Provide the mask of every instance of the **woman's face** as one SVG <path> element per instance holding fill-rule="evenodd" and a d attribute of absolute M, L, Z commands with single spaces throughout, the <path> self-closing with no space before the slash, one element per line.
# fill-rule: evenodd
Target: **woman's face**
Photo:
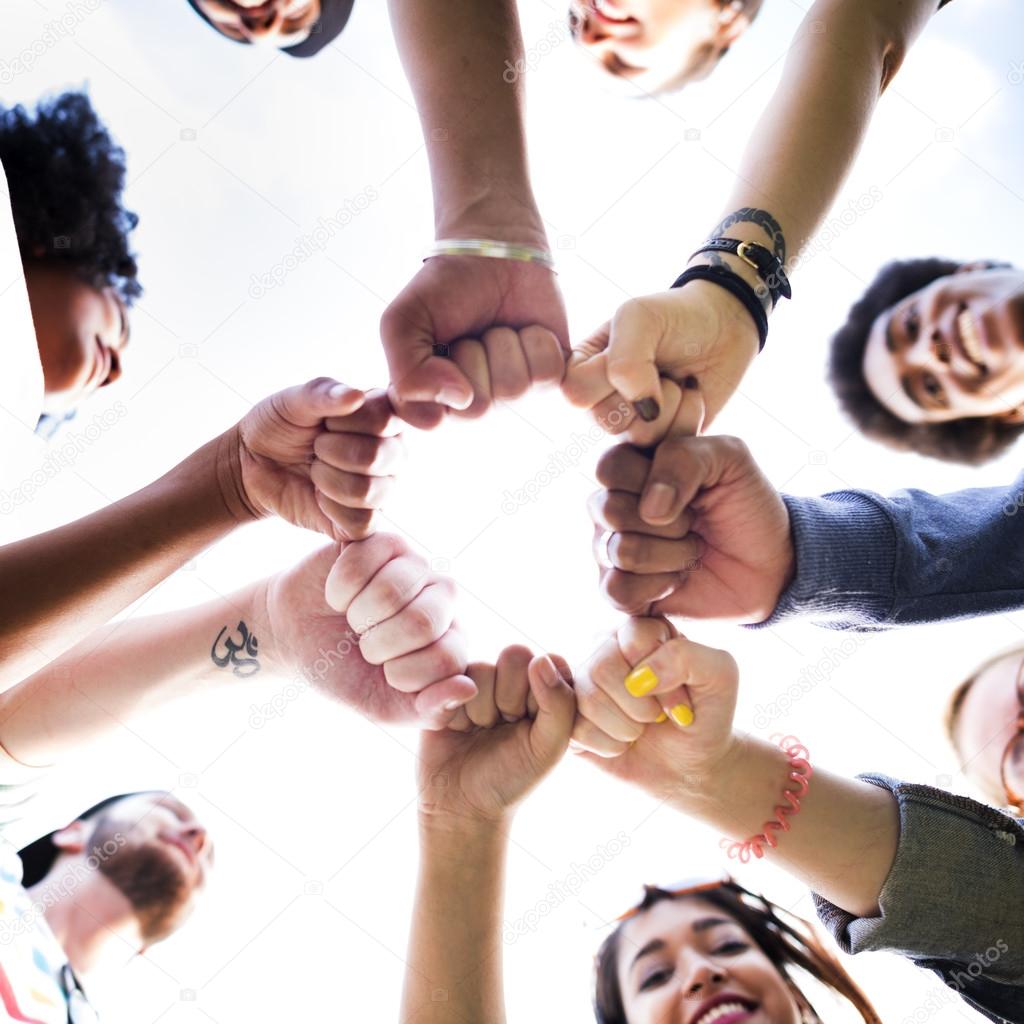
<path fill-rule="evenodd" d="M 1015 269 L 984 270 L 963 268 L 960 272 L 938 279 L 881 314 L 874 323 L 864 352 L 863 371 L 867 385 L 881 404 L 898 418 L 908 423 L 931 424 L 966 418 L 997 418 L 1010 423 L 1024 422 L 1024 273 Z"/>
<path fill-rule="evenodd" d="M 1015 735 L 1018 716 L 1021 712 L 1016 689 L 1016 683 L 1024 652 L 1019 650 L 1002 658 L 982 671 L 968 689 L 956 719 L 954 738 L 966 774 L 986 795 L 994 805 L 1003 806 L 1009 801 L 1001 779 L 1001 764 L 1008 745 Z M 1024 777 L 1024 765 L 1017 761 L 1009 765 L 1011 776 L 1019 780 Z"/>
<path fill-rule="evenodd" d="M 297 45 L 307 39 L 313 26 L 321 15 L 321 0 L 197 0 L 197 4 L 202 12 L 220 33 L 235 41 L 281 48 Z"/>
<path fill-rule="evenodd" d="M 802 1014 L 791 989 L 767 956 L 729 914 L 697 896 L 662 900 L 626 923 L 620 936 L 617 972 L 628 1024 L 799 1024 Z"/>
<path fill-rule="evenodd" d="M 575 39 L 605 71 L 631 82 L 644 91 L 654 93 L 679 78 L 689 67 L 693 81 L 707 75 L 717 62 L 718 53 L 729 45 L 747 26 L 750 20 L 742 12 L 742 4 L 723 4 L 718 0 L 573 0 L 570 9 L 570 21 Z"/>
<path fill-rule="evenodd" d="M 73 409 L 97 389 L 113 382 L 121 376 L 121 358 L 129 337 L 127 314 L 123 304 L 112 288 L 99 290 L 84 282 L 68 267 L 28 262 L 25 266 L 26 281 L 44 379 L 44 413 L 57 414 Z"/>

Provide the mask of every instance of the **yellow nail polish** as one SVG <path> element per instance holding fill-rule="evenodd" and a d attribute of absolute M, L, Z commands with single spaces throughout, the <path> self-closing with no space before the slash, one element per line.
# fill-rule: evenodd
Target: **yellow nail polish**
<path fill-rule="evenodd" d="M 685 704 L 680 704 L 675 706 L 671 710 L 671 715 L 674 721 L 682 727 L 688 727 L 694 722 L 694 714 L 692 708 Z"/>
<path fill-rule="evenodd" d="M 668 715 L 663 710 L 655 720 L 655 724 L 659 724 L 663 723 L 668 720 Z"/>
<path fill-rule="evenodd" d="M 626 677 L 625 686 L 630 695 L 638 698 L 646 696 L 657 687 L 659 681 L 655 672 L 648 666 L 642 666 L 635 669 Z"/>

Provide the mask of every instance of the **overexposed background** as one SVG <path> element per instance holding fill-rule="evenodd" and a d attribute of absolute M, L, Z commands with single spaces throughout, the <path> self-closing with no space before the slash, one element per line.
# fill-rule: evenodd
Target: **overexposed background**
<path fill-rule="evenodd" d="M 278 388 L 324 373 L 366 388 L 386 381 L 376 324 L 385 305 L 413 273 L 432 231 L 428 173 L 415 110 L 390 39 L 384 4 L 361 0 L 341 40 L 311 61 L 229 44 L 205 27 L 182 0 L 8 0 L 0 49 L 0 102 L 9 103 L 83 85 L 129 158 L 128 205 L 142 216 L 135 239 L 146 292 L 136 309 L 123 380 L 95 397 L 58 443 L 121 403 L 124 411 L 20 512 L 0 519 L 4 540 L 66 522 L 145 484 Z M 174 789 L 208 822 L 218 845 L 218 875 L 203 909 L 182 934 L 90 987 L 108 1022 L 350 1019 L 396 1021 L 415 868 L 414 731 L 382 728 L 310 694 L 288 699 L 287 681 L 263 676 L 232 694 L 176 707 L 123 731 L 59 772 L 48 827 L 112 791 L 156 786 Z M 792 493 L 815 494 L 846 487 L 950 489 L 1007 482 L 1016 475 L 1020 451 L 980 471 L 945 466 L 867 444 L 842 418 L 823 379 L 827 339 L 882 262 L 895 256 L 1022 259 L 1021 119 L 1024 108 L 1024 11 L 1012 0 L 959 0 L 935 19 L 887 94 L 828 230 L 794 279 L 795 298 L 777 313 L 768 347 L 715 427 L 744 437 L 774 483 Z M 746 136 L 777 82 L 786 48 L 810 0 L 769 0 L 759 22 L 709 82 L 659 102 L 623 98 L 603 88 L 568 40 L 562 0 L 522 0 L 534 176 L 577 340 L 628 297 L 667 287 L 726 199 Z M 579 665 L 620 618 L 598 596 L 585 503 L 602 446 L 588 420 L 548 392 L 498 410 L 481 422 L 410 436 L 411 462 L 387 517 L 458 580 L 474 657 L 491 657 L 512 641 L 559 651 Z M 509 866 L 506 955 L 510 1020 L 589 1021 L 590 963 L 606 922 L 634 899 L 642 881 L 671 881 L 717 864 L 717 837 L 569 759 L 519 814 Z M 983 657 L 1023 638 L 1024 614 L 867 637 L 837 634 L 799 623 L 763 632 L 696 624 L 691 635 L 735 652 L 745 676 L 740 725 L 816 671 L 821 681 L 770 724 L 803 737 L 817 762 L 848 773 L 871 769 L 967 791 L 939 727 L 946 694 Z M 321 542 L 277 522 L 241 529 L 139 602 L 129 616 L 201 601 L 286 566 Z M 928 975 L 893 956 L 873 955 L 846 961 L 888 1021 L 978 1019 Z M 767 864 L 740 877 L 802 914 L 813 914 L 803 889 Z M 331 215 L 346 222 L 318 249 L 309 240 Z M 510 513 L 507 494 L 530 484 L 537 497 Z M 283 712 L 262 724 L 252 710 L 276 698 Z"/>

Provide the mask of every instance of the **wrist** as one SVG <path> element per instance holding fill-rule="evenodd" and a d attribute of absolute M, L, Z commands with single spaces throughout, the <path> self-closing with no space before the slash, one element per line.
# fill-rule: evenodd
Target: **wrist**
<path fill-rule="evenodd" d="M 735 787 L 743 785 L 743 779 L 749 768 L 752 737 L 734 730 L 719 755 L 706 765 L 683 771 L 677 779 L 670 800 L 675 809 L 690 816 L 707 821 L 714 821 L 735 791 Z"/>
<path fill-rule="evenodd" d="M 439 201 L 435 203 L 435 235 L 436 239 L 451 238 L 480 238 L 500 241 L 548 250 L 548 242 L 542 219 L 528 186 L 516 187 L 503 183 L 499 185 L 474 188 L 446 203 Z"/>
<path fill-rule="evenodd" d="M 217 487 L 223 507 L 236 525 L 243 525 L 264 517 L 265 513 L 250 500 L 244 483 L 242 443 L 240 426 L 236 424 L 205 447 L 213 449 L 214 458 L 213 467 Z"/>
<path fill-rule="evenodd" d="M 422 841 L 440 848 L 461 848 L 465 847 L 484 848 L 505 845 L 513 817 L 513 811 L 508 810 L 502 814 L 493 816 L 442 810 L 425 806 L 421 803 L 418 812 L 418 826 Z"/>

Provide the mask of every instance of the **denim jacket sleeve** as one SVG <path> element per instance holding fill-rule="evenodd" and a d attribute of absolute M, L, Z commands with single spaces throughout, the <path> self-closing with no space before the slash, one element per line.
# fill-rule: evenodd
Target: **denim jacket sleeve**
<path fill-rule="evenodd" d="M 841 491 L 818 497 L 783 497 L 789 511 L 796 559 L 796 576 L 763 627 L 797 615 L 809 616 L 822 625 L 847 630 L 874 631 L 901 625 L 962 618 L 1024 607 L 1024 474 L 1010 487 L 967 490 L 940 496 L 910 489 L 885 498 L 867 491 Z"/>
<path fill-rule="evenodd" d="M 932 787 L 901 782 L 882 775 L 868 774 L 859 777 L 891 792 L 898 801 L 901 829 L 896 858 L 879 896 L 880 915 L 873 918 L 857 918 L 815 894 L 817 913 L 845 953 L 884 950 L 902 954 L 919 966 L 935 971 L 947 986 L 992 1021 L 1024 1023 L 1024 823 L 983 804 Z"/>

